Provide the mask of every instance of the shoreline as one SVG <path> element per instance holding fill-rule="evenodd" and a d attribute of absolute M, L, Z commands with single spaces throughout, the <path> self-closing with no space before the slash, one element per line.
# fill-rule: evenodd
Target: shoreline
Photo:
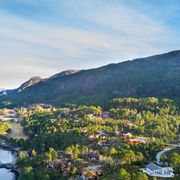
<path fill-rule="evenodd" d="M 15 153 L 16 153 L 14 157 L 14 159 L 12 163 L 13 164 L 16 166 L 17 164 L 16 161 L 17 152 L 19 151 L 16 150 L 11 146 L 7 144 L 8 142 L 6 141 L 8 141 L 7 137 L 4 137 L 0 136 L 0 140 L 4 140 L 3 141 L 4 144 L 1 143 L 0 145 L 0 149 L 7 151 L 9 151 L 14 154 Z M 11 172 L 15 175 L 15 179 L 13 180 L 17 180 L 19 176 L 19 171 L 18 173 L 17 167 L 15 168 L 11 168 L 3 167 L 0 169 L 7 169 L 11 171 L 9 172 Z M 5 162 L 4 164 L 6 164 Z"/>

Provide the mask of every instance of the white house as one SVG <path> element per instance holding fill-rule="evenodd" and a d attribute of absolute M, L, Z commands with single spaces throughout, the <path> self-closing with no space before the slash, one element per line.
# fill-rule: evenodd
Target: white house
<path fill-rule="evenodd" d="M 153 163 L 151 163 L 147 165 L 146 168 L 140 169 L 142 171 L 150 176 L 159 177 L 166 178 L 170 178 L 174 176 L 173 169 L 170 167 L 161 167 Z"/>

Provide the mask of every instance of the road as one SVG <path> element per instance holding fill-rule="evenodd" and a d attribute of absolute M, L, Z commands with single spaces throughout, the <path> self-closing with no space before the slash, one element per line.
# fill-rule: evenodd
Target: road
<path fill-rule="evenodd" d="M 158 152 L 156 156 L 157 164 L 160 164 L 160 160 L 162 155 L 164 155 L 164 153 L 172 149 L 173 148 L 167 148 L 163 150 L 159 152 Z"/>
<path fill-rule="evenodd" d="M 157 153 L 156 158 L 157 165 L 158 164 L 162 163 L 160 161 L 160 160 L 163 154 L 164 156 L 165 152 L 166 152 L 173 149 L 177 147 L 180 147 L 180 144 L 167 144 L 165 145 L 170 146 L 172 147 L 167 147 L 163 150 Z"/>

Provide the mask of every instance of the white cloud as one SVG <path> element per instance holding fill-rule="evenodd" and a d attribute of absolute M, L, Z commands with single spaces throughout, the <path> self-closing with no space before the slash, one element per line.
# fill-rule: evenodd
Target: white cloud
<path fill-rule="evenodd" d="M 102 6 L 95 6 L 91 4 L 90 8 L 81 8 L 79 13 L 75 14 L 74 21 L 82 21 L 83 25 L 79 27 L 71 25 L 57 24 L 42 23 L 10 14 L 6 12 L 0 12 L 0 25 L 0 70 L 1 74 L 0 81 L 0 88 L 5 87 L 13 87 L 22 82 L 28 77 L 38 75 L 47 76 L 61 70 L 72 68 L 87 68 L 99 66 L 107 63 L 116 62 L 134 57 L 145 56 L 162 52 L 178 46 L 179 39 L 177 39 L 178 35 L 175 31 L 153 19 L 147 17 L 135 10 L 119 4 L 110 5 L 109 3 Z M 78 9 L 72 9 L 74 14 Z"/>

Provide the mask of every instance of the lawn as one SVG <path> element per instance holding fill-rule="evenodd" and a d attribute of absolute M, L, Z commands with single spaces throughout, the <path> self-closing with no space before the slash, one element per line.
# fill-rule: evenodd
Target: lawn
<path fill-rule="evenodd" d="M 6 136 L 9 138 L 22 139 L 20 138 L 24 139 L 27 139 L 27 137 L 24 133 L 23 131 L 23 127 L 18 123 L 14 122 L 10 122 L 11 128 L 11 132 Z"/>

